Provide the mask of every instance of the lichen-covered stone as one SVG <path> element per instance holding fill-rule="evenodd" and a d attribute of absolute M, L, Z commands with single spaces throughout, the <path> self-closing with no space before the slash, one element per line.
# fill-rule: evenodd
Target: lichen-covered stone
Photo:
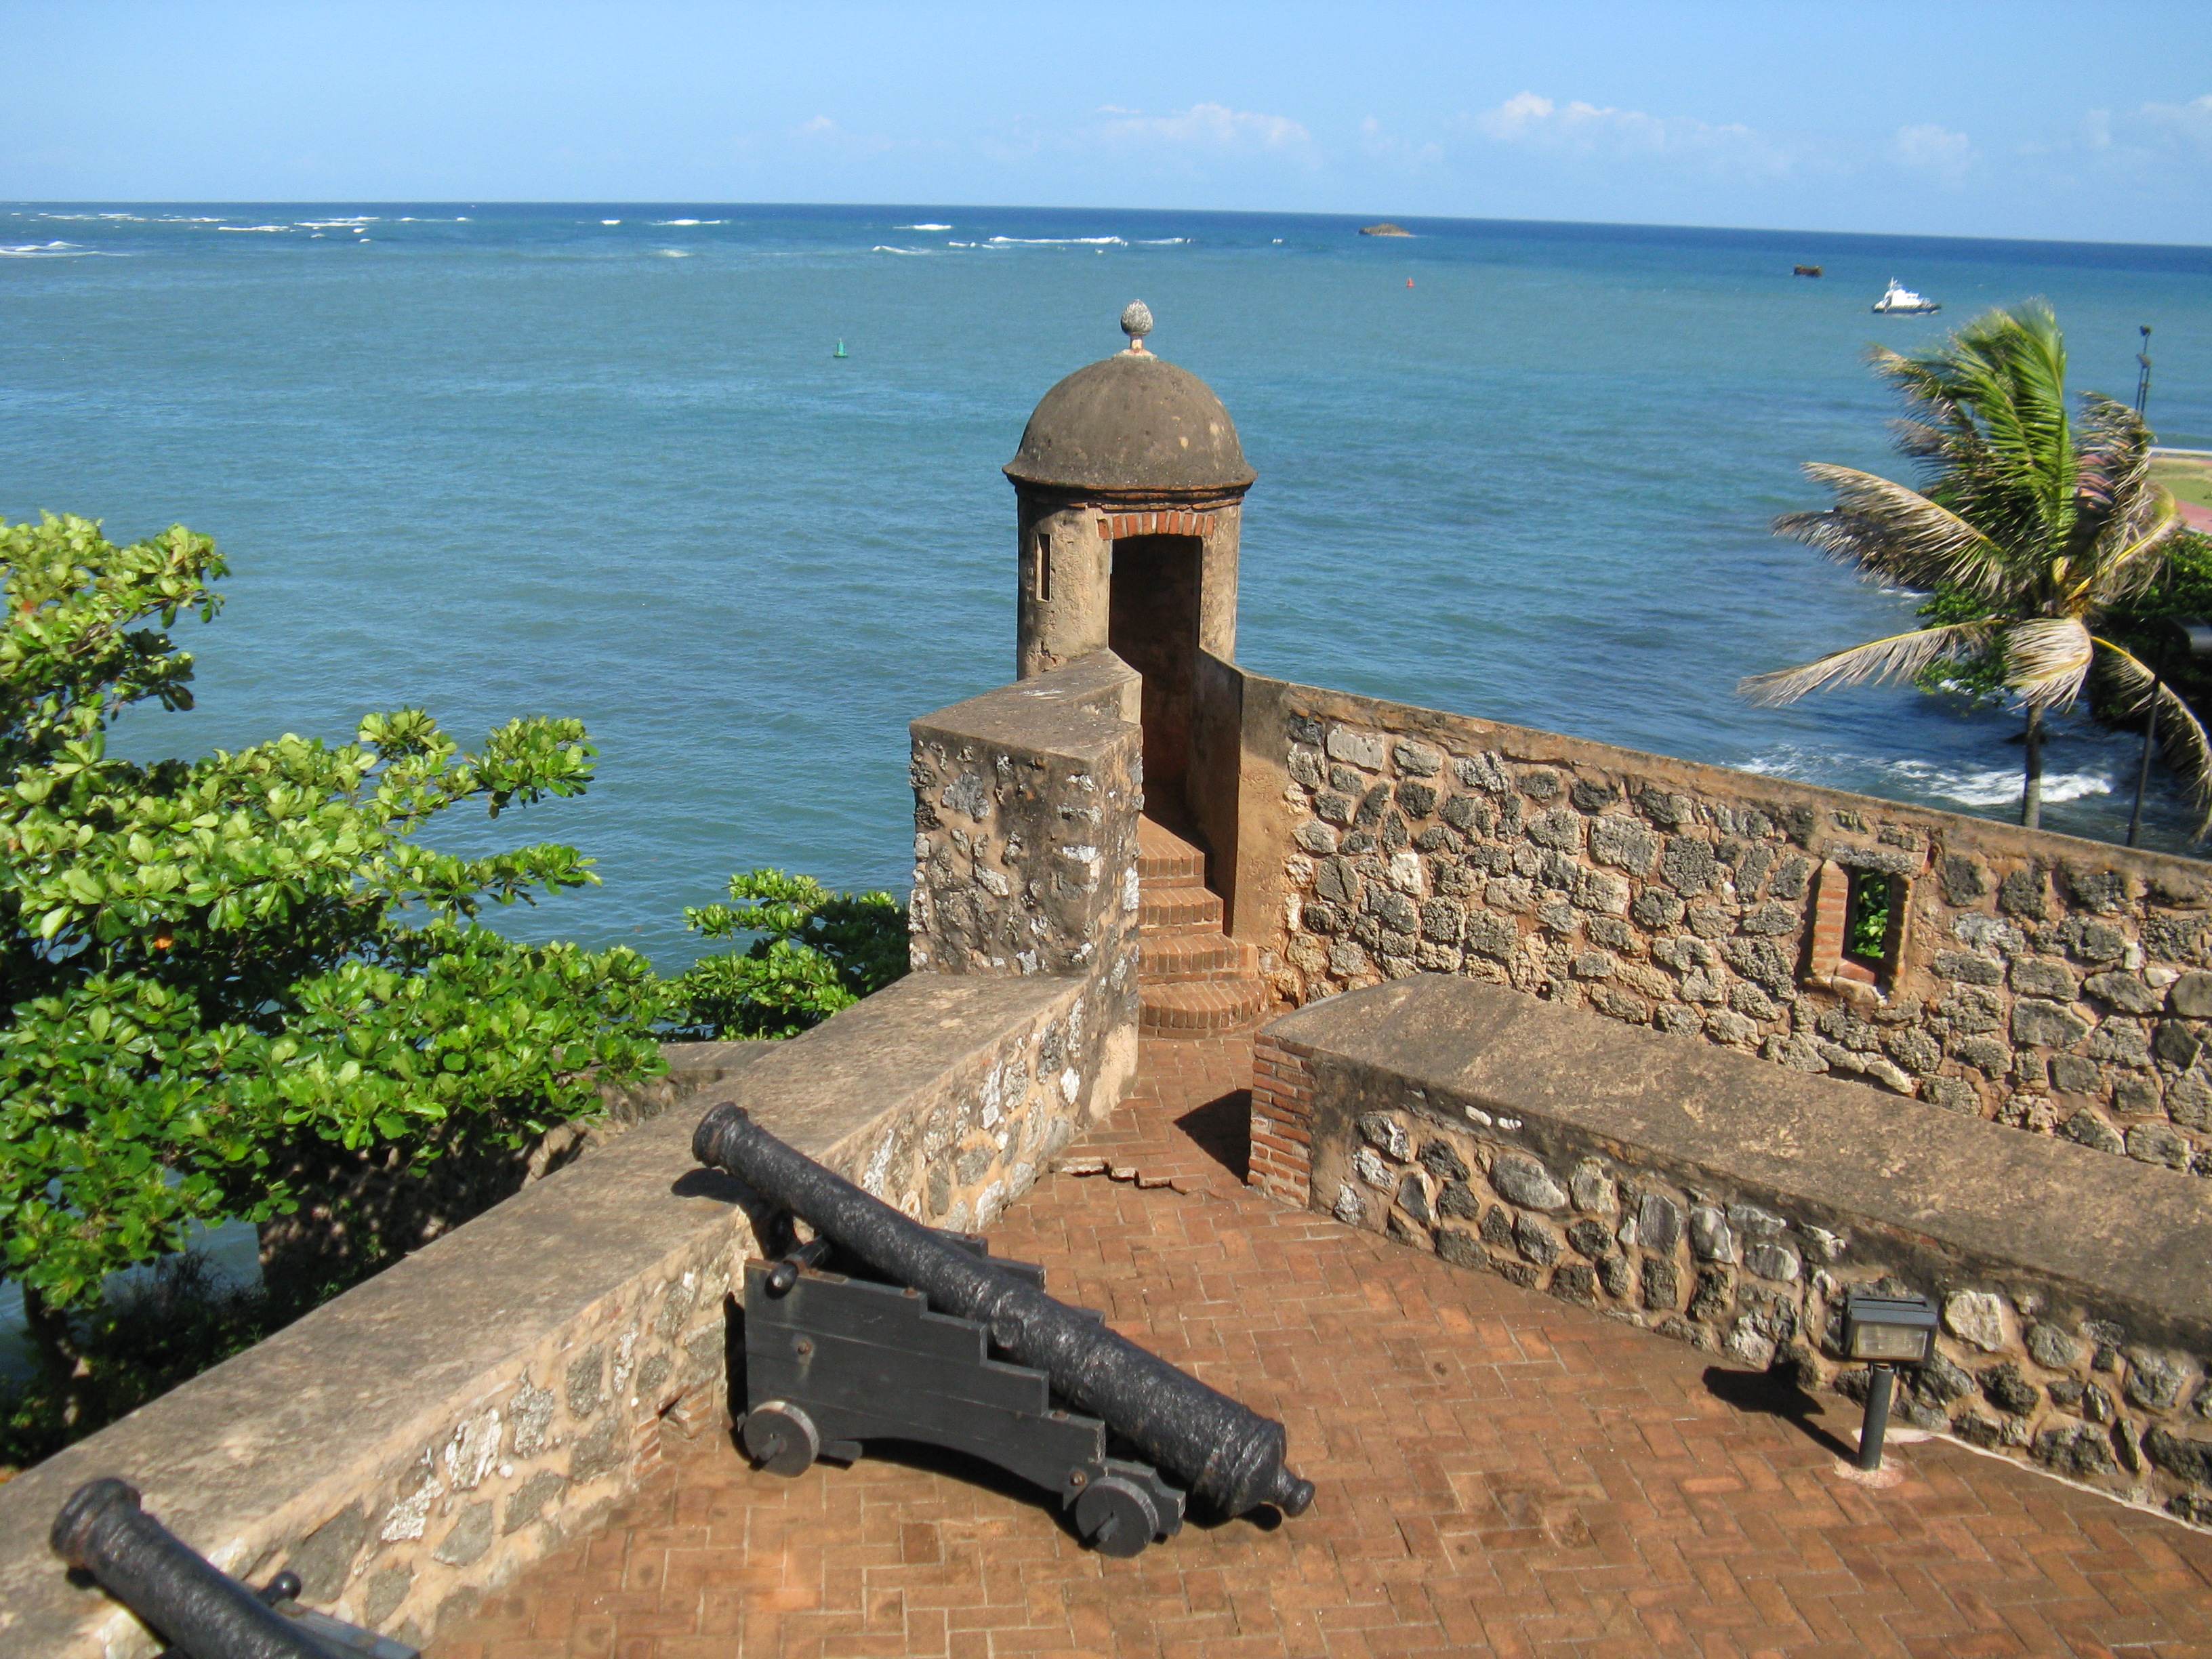
<path fill-rule="evenodd" d="M 2015 1416 L 2026 1416 L 2033 1411 L 2039 1398 L 2039 1391 L 2011 1361 L 2004 1361 L 1980 1374 L 1979 1382 L 1982 1394 L 2002 1410 Z"/>
<path fill-rule="evenodd" d="M 1395 1118 L 1383 1112 L 1362 1115 L 1357 1124 L 1358 1133 L 1368 1144 L 1401 1163 L 1413 1157 L 1412 1138 L 1407 1128 Z"/>
<path fill-rule="evenodd" d="M 2081 1356 L 2080 1344 L 2057 1328 L 2046 1322 L 2039 1322 L 2029 1328 L 2026 1337 L 2026 1347 L 2037 1364 L 2052 1370 L 2070 1371 L 2077 1365 Z"/>
<path fill-rule="evenodd" d="M 2172 1409 L 2191 1376 L 2188 1369 L 2169 1356 L 2137 1348 L 2128 1352 L 2129 1370 L 2125 1390 L 2126 1397 L 2139 1406 L 2161 1413 Z"/>
<path fill-rule="evenodd" d="M 1701 1206 L 1692 1208 L 1689 1218 L 1689 1235 L 1693 1254 L 1701 1261 L 1714 1262 L 1734 1262 L 1736 1258 L 1734 1237 L 1723 1211 L 1716 1207 Z"/>
<path fill-rule="evenodd" d="M 1957 1338 L 1986 1352 L 1995 1352 L 2006 1346 L 2005 1304 L 2001 1297 L 1989 1291 L 1960 1291 L 1943 1299 L 1942 1318 L 1944 1328 Z"/>
<path fill-rule="evenodd" d="M 1566 1206 L 1570 1195 L 1542 1165 L 1532 1158 L 1510 1153 L 1498 1158 L 1490 1173 L 1491 1184 L 1504 1200 L 1524 1207 L 1550 1212 Z"/>
<path fill-rule="evenodd" d="M 1659 1255 L 1671 1252 L 1682 1236 L 1682 1212 L 1679 1206 L 1663 1194 L 1648 1192 L 1641 1200 L 1637 1212 L 1638 1239 L 1644 1247 Z"/>

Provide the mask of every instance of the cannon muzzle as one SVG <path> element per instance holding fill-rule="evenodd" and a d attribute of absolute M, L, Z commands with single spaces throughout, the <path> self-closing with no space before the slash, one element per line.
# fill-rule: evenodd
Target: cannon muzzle
<path fill-rule="evenodd" d="M 1285 1468 L 1285 1430 L 992 1262 L 961 1249 L 791 1148 L 757 1126 L 732 1102 L 708 1110 L 694 1135 L 693 1152 L 699 1163 L 735 1175 L 767 1199 L 806 1220 L 817 1233 L 889 1279 L 923 1293 L 933 1310 L 984 1325 L 994 1344 L 1019 1364 L 1044 1373 L 1059 1395 L 1103 1421 L 1149 1459 L 1230 1514 L 1243 1514 L 1265 1503 L 1296 1516 L 1310 1505 L 1315 1488 Z"/>
<path fill-rule="evenodd" d="M 51 1547 L 68 1565 L 89 1573 L 108 1593 L 167 1638 L 180 1659 L 332 1659 L 332 1651 L 295 1620 L 274 1610 L 250 1589 L 221 1571 L 142 1510 L 139 1492 L 122 1480 L 105 1477 L 81 1486 L 64 1504 L 51 1531 Z M 298 1582 L 293 1578 L 286 1588 L 296 1594 Z"/>

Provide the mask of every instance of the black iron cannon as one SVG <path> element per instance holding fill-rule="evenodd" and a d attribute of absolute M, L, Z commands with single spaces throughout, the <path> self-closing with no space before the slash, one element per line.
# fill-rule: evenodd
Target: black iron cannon
<path fill-rule="evenodd" d="M 1293 1516 L 1310 1506 L 1315 1489 L 1285 1467 L 1285 1431 L 1115 1333 L 1095 1315 L 1045 1295 L 1041 1268 L 991 1259 L 981 1238 L 927 1229 L 792 1149 L 726 1102 L 705 1115 L 693 1139 L 697 1160 L 732 1175 L 811 1225 L 817 1237 L 779 1263 L 747 1265 L 745 1448 L 772 1472 L 797 1474 L 820 1455 L 851 1459 L 869 1437 L 915 1439 L 971 1452 L 1059 1495 L 1085 1537 L 1108 1553 L 1133 1554 L 1180 1526 L 1183 1496 L 1161 1470 L 1231 1516 L 1270 1504 Z"/>
<path fill-rule="evenodd" d="M 416 1650 L 297 1605 L 301 1583 L 295 1573 L 280 1572 L 258 1593 L 216 1568 L 143 1510 L 139 1492 L 119 1479 L 102 1478 L 83 1485 L 65 1502 L 52 1528 L 51 1547 L 70 1566 L 89 1574 L 106 1592 L 169 1642 L 163 1659 L 418 1659 Z"/>

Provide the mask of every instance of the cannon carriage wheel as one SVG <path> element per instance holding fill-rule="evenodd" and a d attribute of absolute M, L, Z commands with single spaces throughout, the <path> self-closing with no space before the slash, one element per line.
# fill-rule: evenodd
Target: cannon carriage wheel
<path fill-rule="evenodd" d="M 1136 1482 L 1120 1475 L 1110 1475 L 1090 1484 L 1075 1500 L 1073 1515 L 1076 1528 L 1085 1542 L 1104 1555 L 1127 1559 L 1142 1553 L 1160 1529 L 1161 1517 L 1149 1497 Z"/>
<path fill-rule="evenodd" d="M 802 1407 L 778 1400 L 765 1402 L 747 1413 L 740 1430 L 744 1448 L 764 1471 L 791 1479 L 803 1474 L 821 1455 L 821 1438 L 812 1421 Z"/>

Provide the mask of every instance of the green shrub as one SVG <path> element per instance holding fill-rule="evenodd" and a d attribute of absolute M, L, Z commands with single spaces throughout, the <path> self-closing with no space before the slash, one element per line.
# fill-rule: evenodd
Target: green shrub
<path fill-rule="evenodd" d="M 345 1153 L 400 1170 L 466 1151 L 511 1147 L 599 1105 L 593 1076 L 617 1083 L 656 1073 L 663 987 L 635 952 L 516 944 L 477 924 L 479 910 L 595 883 L 589 859 L 552 843 L 465 858 L 422 846 L 416 833 L 465 801 L 491 813 L 585 791 L 594 751 L 575 720 L 518 719 L 467 752 L 418 709 L 368 716 L 343 747 L 288 735 L 237 752 L 139 765 L 106 754 L 105 732 L 131 705 L 190 709 L 191 662 L 165 632 L 186 611 L 212 620 L 225 565 L 211 541 L 179 527 L 129 548 L 111 545 L 93 520 L 50 515 L 36 525 L 0 525 L 8 625 L 0 639 L 0 1272 L 21 1287 L 41 1375 L 8 1405 L 9 1462 L 88 1430 L 175 1368 L 148 1360 L 132 1376 L 101 1287 L 118 1270 L 177 1255 L 198 1223 L 269 1219 L 306 1202 L 343 1210 L 343 1194 L 316 1191 L 314 1173 Z"/>
<path fill-rule="evenodd" d="M 827 890 L 811 877 L 762 869 L 732 876 L 728 894 L 737 904 L 686 908 L 687 927 L 709 939 L 757 934 L 747 950 L 702 957 L 669 988 L 688 1036 L 728 1039 L 784 1037 L 798 1034 L 907 973 L 909 963 L 905 908 L 888 892 L 847 893 Z"/>

